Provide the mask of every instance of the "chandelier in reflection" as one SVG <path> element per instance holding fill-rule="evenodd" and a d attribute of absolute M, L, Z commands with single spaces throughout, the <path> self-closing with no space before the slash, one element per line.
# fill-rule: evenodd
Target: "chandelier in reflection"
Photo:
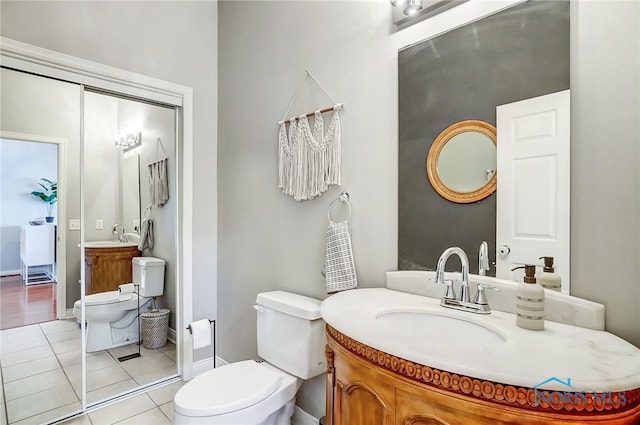
<path fill-rule="evenodd" d="M 141 132 L 129 132 L 126 131 L 118 133 L 115 137 L 115 145 L 122 148 L 126 149 L 130 149 L 140 145 L 141 141 Z"/>

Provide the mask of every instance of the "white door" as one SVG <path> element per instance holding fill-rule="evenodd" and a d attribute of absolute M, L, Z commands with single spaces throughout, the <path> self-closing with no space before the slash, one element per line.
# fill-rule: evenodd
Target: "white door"
<path fill-rule="evenodd" d="M 543 265 L 539 257 L 554 256 L 555 267 L 562 280 L 562 291 L 569 292 L 570 176 L 570 91 L 568 90 L 497 107 L 497 166 L 498 170 L 497 195 L 496 277 L 521 281 L 523 274 L 522 269 L 512 273 L 512 268 L 525 264 Z M 539 268 L 537 274 L 543 271 Z"/>

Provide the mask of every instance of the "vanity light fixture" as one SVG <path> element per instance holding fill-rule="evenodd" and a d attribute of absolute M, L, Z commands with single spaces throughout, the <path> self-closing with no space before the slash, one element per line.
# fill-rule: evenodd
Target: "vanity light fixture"
<path fill-rule="evenodd" d="M 118 133 L 115 137 L 115 144 L 117 147 L 121 147 L 125 150 L 129 150 L 135 148 L 141 144 L 141 132 L 125 132 Z"/>
<path fill-rule="evenodd" d="M 419 12 L 423 9 L 423 4 L 422 0 L 409 0 L 407 7 L 403 11 L 405 15 L 410 16 L 416 15 Z"/>

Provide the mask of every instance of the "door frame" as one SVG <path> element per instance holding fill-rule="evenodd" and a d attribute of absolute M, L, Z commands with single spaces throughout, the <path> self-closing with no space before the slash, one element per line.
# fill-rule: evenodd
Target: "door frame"
<path fill-rule="evenodd" d="M 66 148 L 67 140 L 62 138 L 7 131 L 0 130 L 0 138 L 29 142 L 54 144 L 58 147 L 57 156 L 57 180 L 58 184 L 57 209 L 57 233 L 55 242 L 56 252 L 56 319 L 62 319 L 66 318 L 66 290 L 67 286 L 66 271 L 66 188 L 66 176 L 65 172 L 66 160 Z M 64 251 L 64 255 L 59 254 Z"/>
<path fill-rule="evenodd" d="M 193 309 L 192 285 L 193 279 L 193 227 L 192 223 L 193 203 L 193 94 L 192 88 L 68 55 L 0 36 L 0 65 L 10 68 L 43 76 L 79 84 L 127 96 L 155 101 L 175 106 L 178 113 L 177 143 L 182 147 L 178 149 L 177 172 L 178 183 L 177 208 L 178 241 L 182 242 L 177 244 L 176 335 L 178 374 L 185 380 L 192 379 L 193 355 L 186 325 L 192 321 Z M 216 244 L 217 240 L 211 242 Z"/>

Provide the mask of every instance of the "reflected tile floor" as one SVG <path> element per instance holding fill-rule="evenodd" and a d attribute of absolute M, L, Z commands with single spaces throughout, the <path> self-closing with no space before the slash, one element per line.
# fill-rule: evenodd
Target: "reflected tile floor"
<path fill-rule="evenodd" d="M 0 331 L 0 371 L 2 382 L 0 397 L 3 402 L 0 406 L 0 425 L 14 425 L 41 424 L 80 410 L 81 376 L 81 332 L 75 319 L 49 322 Z M 176 370 L 174 344 L 168 341 L 166 346 L 156 349 L 140 348 L 141 357 L 119 362 L 119 357 L 137 352 L 139 346 L 135 344 L 87 354 L 87 403 L 96 402 L 122 393 L 173 374 Z M 173 408 L 173 395 L 183 383 L 179 381 L 70 420 L 68 424 L 154 424 L 171 423 Z"/>

